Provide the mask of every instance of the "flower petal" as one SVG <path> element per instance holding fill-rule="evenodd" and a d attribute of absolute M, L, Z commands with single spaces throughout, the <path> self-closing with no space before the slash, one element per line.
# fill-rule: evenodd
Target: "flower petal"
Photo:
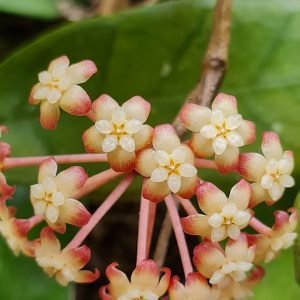
<path fill-rule="evenodd" d="M 212 109 L 215 110 L 220 110 L 224 113 L 225 117 L 233 115 L 238 113 L 237 110 L 237 102 L 235 97 L 233 96 L 221 93 L 219 93 L 215 98 L 212 104 Z"/>
<path fill-rule="evenodd" d="M 190 145 L 195 154 L 199 157 L 209 157 L 213 155 L 215 153 L 213 148 L 212 145 L 212 141 L 205 138 L 199 133 L 194 133 L 192 136 L 190 143 Z"/>
<path fill-rule="evenodd" d="M 225 152 L 221 155 L 216 155 L 215 158 L 215 162 L 219 170 L 222 174 L 225 174 L 229 172 L 234 171 L 237 169 L 239 161 L 239 149 L 237 148 L 228 146 Z"/>
<path fill-rule="evenodd" d="M 52 157 L 50 157 L 44 161 L 40 166 L 39 170 L 38 181 L 41 184 L 47 176 L 53 178 L 56 176 L 57 170 L 57 164 L 54 158 Z"/>
<path fill-rule="evenodd" d="M 276 132 L 264 132 L 263 137 L 262 146 L 261 146 L 263 154 L 269 159 L 273 158 L 277 160 L 281 159 L 283 155 L 283 152 L 279 137 Z"/>
<path fill-rule="evenodd" d="M 195 176 L 191 177 L 181 178 L 181 187 L 179 191 L 176 194 L 185 199 L 190 199 L 195 193 L 197 185 L 199 181 L 199 180 L 196 174 Z"/>
<path fill-rule="evenodd" d="M 204 215 L 200 214 L 194 214 L 196 215 L 192 215 L 185 217 L 181 218 L 181 224 L 182 226 L 184 231 L 188 234 L 193 235 L 197 235 L 206 237 L 210 237 L 211 229 L 210 225 L 208 223 L 208 217 Z"/>
<path fill-rule="evenodd" d="M 85 150 L 89 153 L 102 153 L 102 144 L 105 137 L 105 135 L 99 133 L 95 126 L 92 126 L 83 133 L 82 138 L 84 144 Z"/>
<path fill-rule="evenodd" d="M 76 194 L 78 193 L 78 192 L 83 186 L 88 178 L 88 175 L 85 170 L 81 167 L 77 166 L 73 166 L 59 173 L 56 178 L 56 182 L 58 187 L 58 190 L 63 193 L 66 197 L 71 197 Z"/>
<path fill-rule="evenodd" d="M 180 120 L 186 128 L 194 132 L 200 132 L 201 127 L 202 127 L 206 124 L 210 123 L 210 119 L 211 111 L 209 108 L 197 105 L 198 104 L 191 103 L 187 103 L 181 110 L 179 116 Z"/>
<path fill-rule="evenodd" d="M 72 85 L 70 88 L 65 91 L 59 103 L 61 108 L 68 113 L 74 115 L 82 116 L 88 113 L 91 107 L 91 101 L 88 95 L 83 88 L 77 85 Z"/>
<path fill-rule="evenodd" d="M 84 60 L 80 62 L 75 64 L 70 65 L 67 71 L 67 73 L 72 79 L 72 83 L 76 84 L 80 84 L 86 82 L 91 76 L 97 72 L 97 68 L 94 62 L 90 60 Z"/>
<path fill-rule="evenodd" d="M 265 171 L 266 163 L 266 159 L 261 154 L 255 153 L 244 153 L 239 155 L 238 171 L 245 179 L 256 182 L 260 182 L 263 175 Z"/>
<path fill-rule="evenodd" d="M 156 152 L 152 149 L 144 149 L 138 153 L 135 166 L 135 170 L 143 176 L 146 177 L 150 177 L 154 169 L 158 167 L 158 165 L 155 159 L 155 154 Z"/>
<path fill-rule="evenodd" d="M 106 153 L 109 153 L 113 151 L 117 148 L 118 144 L 118 140 L 116 135 L 109 135 L 105 137 L 102 143 L 102 151 Z"/>
<path fill-rule="evenodd" d="M 251 195 L 251 187 L 249 183 L 246 180 L 242 179 L 231 189 L 229 197 L 229 202 L 234 203 L 239 210 L 244 210 L 248 207 Z"/>
<path fill-rule="evenodd" d="M 163 150 L 169 153 L 171 153 L 176 147 L 180 146 L 180 141 L 177 135 L 173 126 L 169 124 L 164 124 L 155 127 L 153 133 L 153 141 L 152 139 L 153 146 L 155 150 Z"/>
<path fill-rule="evenodd" d="M 43 101 L 40 106 L 40 122 L 42 127 L 46 129 L 52 130 L 56 128 L 60 115 L 60 110 L 58 104 L 52 104 L 46 101 Z"/>
<path fill-rule="evenodd" d="M 67 199 L 64 204 L 60 209 L 61 213 L 60 214 L 60 219 L 64 222 L 75 226 L 80 227 L 84 226 L 89 220 L 91 216 L 91 215 L 87 210 L 82 203 L 77 200 L 73 199 Z"/>
<path fill-rule="evenodd" d="M 196 193 L 199 206 L 203 212 L 207 215 L 211 215 L 216 212 L 220 212 L 227 202 L 228 201 L 226 195 L 218 188 L 216 186 L 209 182 L 204 182 L 198 186 Z"/>
<path fill-rule="evenodd" d="M 129 152 L 125 150 L 120 147 L 118 147 L 113 151 L 108 153 L 107 155 L 109 163 L 113 170 L 117 172 L 129 172 L 133 170 L 135 166 L 135 162 L 136 158 L 135 152 Z"/>
<path fill-rule="evenodd" d="M 112 110 L 120 105 L 111 97 L 105 94 L 103 94 L 97 98 L 92 104 L 92 109 L 95 113 L 96 117 L 96 120 L 102 120 L 102 119 L 111 121 L 112 115 Z"/>
<path fill-rule="evenodd" d="M 151 145 L 153 130 L 153 129 L 151 126 L 147 125 L 142 125 L 141 129 L 136 133 L 132 135 L 132 136 L 135 141 L 136 152 L 142 149 L 147 147 L 147 146 Z"/>
<path fill-rule="evenodd" d="M 236 130 L 241 136 L 245 145 L 247 145 L 253 143 L 256 139 L 256 126 L 253 122 L 245 120 L 242 120 L 240 125 L 239 126 Z"/>
<path fill-rule="evenodd" d="M 70 63 L 70 62 L 67 56 L 61 56 L 51 61 L 52 62 L 49 65 L 48 70 L 51 74 L 52 72 L 53 79 L 59 79 L 65 74 Z"/>
<path fill-rule="evenodd" d="M 168 186 L 166 181 L 158 183 L 152 182 L 153 181 L 149 179 L 147 180 L 146 180 L 143 186 L 143 190 L 142 193 L 143 197 L 153 202 L 159 202 L 165 198 L 166 196 L 170 194 L 170 190 Z"/>
<path fill-rule="evenodd" d="M 130 99 L 123 104 L 122 106 L 126 113 L 128 119 L 135 119 L 141 121 L 141 123 L 144 123 L 147 119 L 149 115 L 151 108 L 151 107 L 150 103 L 139 96 L 135 96 Z"/>
<path fill-rule="evenodd" d="M 208 278 L 212 278 L 211 277 L 215 271 L 221 267 L 225 262 L 225 257 L 223 253 L 212 243 L 208 242 L 202 242 L 202 243 L 195 247 L 194 252 L 193 261 L 199 273 L 201 273 L 204 277 Z"/>

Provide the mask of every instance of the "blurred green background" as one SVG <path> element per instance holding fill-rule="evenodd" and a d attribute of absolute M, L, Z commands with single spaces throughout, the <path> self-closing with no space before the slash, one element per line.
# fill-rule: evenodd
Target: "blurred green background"
<path fill-rule="evenodd" d="M 74 62 L 87 58 L 94 60 L 100 71 L 84 86 L 93 99 L 102 93 L 107 93 L 122 102 L 134 95 L 141 95 L 152 103 L 150 125 L 172 121 L 181 104 L 198 79 L 200 66 L 210 33 L 212 10 L 215 1 L 193 0 L 162 1 L 162 4 L 133 9 L 107 17 L 95 17 L 77 22 L 70 23 L 63 18 L 61 9 L 57 9 L 57 0 L 0 0 L 0 60 L 0 122 L 11 129 L 5 140 L 12 144 L 14 156 L 46 154 L 73 153 L 84 151 L 81 141 L 81 132 L 91 125 L 88 120 L 63 114 L 56 132 L 48 132 L 39 127 L 37 108 L 27 105 L 27 98 L 31 87 L 37 80 L 37 73 L 46 68 L 49 61 L 65 53 Z M 294 150 L 296 157 L 295 179 L 299 182 L 300 173 L 299 164 L 300 141 L 299 137 L 300 113 L 300 2 L 296 0 L 246 0 L 234 0 L 232 34 L 228 72 L 221 90 L 237 96 L 240 110 L 246 119 L 255 121 L 257 125 L 257 143 L 245 149 L 258 151 L 263 130 L 275 130 L 280 134 L 284 148 Z M 60 287 L 41 272 L 30 259 L 13 257 L 2 240 L 0 240 L 0 299 L 10 300 L 67 299 L 68 290 Z M 296 299 L 300 297 L 300 289 L 294 281 L 292 251 L 286 251 L 274 262 L 267 266 L 266 277 L 257 289 L 255 299 Z M 36 172 L 35 168 L 8 172 L 9 183 L 20 185 L 15 201 L 21 206 L 25 206 L 27 201 L 26 188 L 21 187 L 35 182 Z M 273 221 L 271 212 L 275 209 L 290 207 L 299 187 L 299 183 L 289 191 L 281 201 L 272 208 L 268 208 L 262 203 L 257 212 L 269 225 Z M 203 177 L 229 189 L 231 184 L 238 179 L 235 175 L 226 179 L 209 171 Z M 100 170 L 99 165 L 89 169 L 90 174 Z M 85 6 L 89 1 L 83 1 Z"/>

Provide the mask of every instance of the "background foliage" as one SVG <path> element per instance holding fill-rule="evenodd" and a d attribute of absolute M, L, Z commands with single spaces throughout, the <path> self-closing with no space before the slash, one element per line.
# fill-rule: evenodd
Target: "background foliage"
<path fill-rule="evenodd" d="M 198 79 L 201 60 L 206 47 L 210 29 L 213 1 L 189 0 L 179 0 L 103 18 L 95 18 L 63 26 L 44 35 L 11 55 L 0 66 L 0 122 L 9 126 L 10 132 L 6 139 L 12 146 L 14 156 L 84 152 L 80 133 L 91 125 L 87 119 L 63 115 L 57 131 L 49 132 L 39 128 L 37 108 L 27 105 L 27 97 L 31 87 L 36 81 L 38 72 L 45 69 L 50 60 L 62 54 L 68 55 L 73 62 L 86 58 L 93 59 L 101 70 L 84 86 L 93 99 L 102 93 L 108 93 L 121 102 L 137 94 L 142 96 L 151 102 L 153 107 L 150 119 L 152 125 L 172 121 L 185 97 Z M 256 122 L 258 129 L 258 142 L 249 148 L 258 152 L 262 130 L 275 130 L 280 134 L 284 148 L 293 150 L 298 154 L 300 149 L 300 141 L 298 137 L 300 108 L 299 102 L 300 88 L 299 80 L 300 12 L 300 4 L 295 0 L 246 1 L 236 0 L 234 8 L 230 53 L 229 70 L 222 91 L 236 95 L 239 101 L 239 107 L 245 118 Z M 23 299 L 67 299 L 66 290 L 60 288 L 52 281 L 41 275 L 41 271 L 34 267 L 34 263 L 24 258 L 14 259 L 0 240 L 0 295 L 5 295 L 4 299 L 10 300 Z M 267 267 L 267 276 L 259 287 L 254 299 L 294 299 L 300 296 L 300 290 L 293 281 L 293 275 L 291 251 L 287 251 L 281 258 Z M 52 1 L 26 1 L 27 5 L 23 7 L 19 5 L 21 1 L 14 0 L 6 1 L 0 0 L 0 10 L 44 18 L 57 18 L 58 14 Z M 29 184 L 35 182 L 36 168 L 27 171 L 8 172 L 10 183 Z M 289 191 L 277 207 L 290 207 L 299 185 Z M 222 185 L 226 183 L 221 177 L 210 172 L 201 175 Z M 300 158 L 296 154 L 296 169 L 294 175 L 299 183 L 300 172 L 299 168 Z M 271 209 L 261 205 L 259 214 L 263 216 L 270 214 Z M 27 196 L 21 191 L 17 196 L 17 201 L 27 201 Z M 100 165 L 89 169 L 90 174 L 100 170 Z M 8 289 L 10 282 L 14 282 L 14 289 Z M 231 176 L 230 181 L 236 180 L 237 176 Z M 267 222 L 272 222 L 272 218 L 265 218 Z M 29 282 L 30 288 L 24 288 Z"/>

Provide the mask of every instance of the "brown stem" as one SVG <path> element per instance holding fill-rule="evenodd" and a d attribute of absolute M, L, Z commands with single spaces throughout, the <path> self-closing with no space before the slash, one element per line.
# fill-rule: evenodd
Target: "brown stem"
<path fill-rule="evenodd" d="M 227 68 L 228 51 L 230 40 L 231 13 L 232 7 L 232 0 L 217 0 L 216 7 L 215 5 L 212 29 L 206 53 L 203 60 L 199 82 L 197 84 L 187 97 L 183 106 L 187 103 L 196 103 L 206 106 L 210 105 L 222 82 Z M 164 263 L 172 230 L 171 220 L 167 211 L 166 213 L 159 236 L 155 251 L 154 258 L 158 265 L 162 266 Z M 186 128 L 182 126 L 177 115 L 176 119 L 174 120 L 173 125 L 180 137 L 186 132 Z"/>

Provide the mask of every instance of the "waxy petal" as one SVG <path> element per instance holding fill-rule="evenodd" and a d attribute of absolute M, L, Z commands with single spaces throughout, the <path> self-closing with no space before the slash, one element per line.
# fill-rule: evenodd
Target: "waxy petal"
<path fill-rule="evenodd" d="M 197 105 L 198 104 L 188 103 L 181 109 L 179 116 L 180 120 L 186 128 L 194 132 L 200 132 L 200 129 L 205 125 L 209 123 L 210 123 L 210 119 L 211 111 L 209 108 Z"/>
<path fill-rule="evenodd" d="M 242 179 L 231 189 L 229 197 L 229 202 L 234 203 L 239 210 L 244 210 L 248 207 L 251 195 L 251 187 L 249 183 L 246 180 Z"/>
<path fill-rule="evenodd" d="M 219 170 L 222 174 L 225 174 L 229 172 L 234 171 L 237 169 L 239 161 L 239 149 L 234 147 L 228 146 L 226 150 L 223 154 L 215 156 L 215 162 Z"/>
<path fill-rule="evenodd" d="M 215 98 L 212 104 L 212 109 L 215 110 L 220 110 L 224 113 L 225 117 L 237 114 L 237 102 L 235 97 L 233 96 L 221 93 L 219 93 Z"/>
<path fill-rule="evenodd" d="M 58 190 L 63 193 L 66 197 L 71 197 L 78 193 L 78 192 L 83 186 L 88 178 L 88 175 L 85 170 L 81 167 L 77 166 L 73 166 L 59 173 L 56 178 L 56 182 L 58 187 Z"/>
<path fill-rule="evenodd" d="M 89 153 L 102 153 L 102 144 L 104 140 L 105 136 L 98 131 L 95 126 L 92 126 L 83 133 L 82 138 L 84 144 L 85 150 Z"/>
<path fill-rule="evenodd" d="M 40 106 L 40 122 L 42 127 L 46 129 L 52 130 L 56 128 L 60 115 L 60 110 L 58 104 L 52 104 L 46 101 L 43 101 Z"/>
<path fill-rule="evenodd" d="M 96 120 L 102 120 L 102 119 L 111 121 L 112 115 L 112 110 L 120 105 L 111 97 L 105 94 L 104 94 L 100 96 L 92 103 L 92 109 L 95 113 L 96 117 Z"/>
<path fill-rule="evenodd" d="M 129 172 L 133 170 L 135 166 L 135 162 L 136 158 L 135 152 L 129 152 L 125 150 L 120 147 L 118 147 L 113 151 L 108 153 L 107 155 L 109 163 L 113 170 L 117 172 Z"/>
<path fill-rule="evenodd" d="M 151 108 L 151 107 L 150 103 L 139 96 L 135 96 L 130 99 L 123 104 L 122 106 L 126 113 L 128 119 L 133 119 L 138 120 L 142 123 L 144 123 L 147 119 L 149 115 Z"/>
<path fill-rule="evenodd" d="M 205 138 L 199 133 L 194 133 L 192 136 L 190 143 L 190 145 L 197 157 L 211 157 L 215 152 L 212 146 L 212 141 Z"/>
<path fill-rule="evenodd" d="M 262 151 L 266 158 L 269 159 L 273 158 L 277 160 L 281 159 L 283 155 L 283 152 L 279 137 L 276 132 L 264 132 L 263 137 L 262 146 Z"/>
<path fill-rule="evenodd" d="M 94 62 L 90 60 L 84 60 L 80 62 L 70 65 L 67 71 L 67 73 L 71 78 L 72 79 L 72 83 L 76 84 L 80 84 L 86 82 L 91 76 L 97 72 L 97 68 Z"/>
<path fill-rule="evenodd" d="M 260 154 L 256 153 L 244 153 L 239 155 L 238 172 L 246 179 L 255 182 L 260 182 L 261 178 L 265 172 L 266 162 L 266 160 L 264 156 Z"/>
<path fill-rule="evenodd" d="M 200 214 L 194 214 L 196 215 L 192 215 L 182 218 L 181 219 L 181 224 L 183 228 L 184 231 L 188 234 L 193 235 L 197 235 L 206 237 L 210 237 L 211 232 L 211 228 L 209 224 L 208 223 L 208 217 L 204 215 Z"/>
<path fill-rule="evenodd" d="M 206 215 L 211 215 L 216 212 L 220 212 L 227 202 L 228 201 L 226 195 L 218 188 L 216 186 L 209 182 L 205 182 L 201 184 L 197 187 L 196 193 L 198 202 L 201 209 Z"/>
<path fill-rule="evenodd" d="M 180 146 L 180 141 L 178 136 L 177 135 L 173 126 L 169 124 L 164 124 L 155 127 L 153 133 L 153 141 L 152 139 L 153 146 L 155 150 L 163 150 L 171 154 L 174 149 L 179 146 Z"/>
<path fill-rule="evenodd" d="M 151 176 L 154 169 L 158 167 L 158 165 L 155 159 L 155 151 L 152 149 L 146 149 L 144 150 L 143 150 L 138 153 L 135 165 L 135 170 L 143 176 L 145 177 L 149 177 Z"/>
<path fill-rule="evenodd" d="M 149 179 L 144 182 L 142 193 L 143 197 L 153 202 L 159 202 L 164 199 L 164 198 L 170 194 L 170 190 L 168 186 L 166 181 L 158 183 L 154 182 L 150 179 Z"/>

